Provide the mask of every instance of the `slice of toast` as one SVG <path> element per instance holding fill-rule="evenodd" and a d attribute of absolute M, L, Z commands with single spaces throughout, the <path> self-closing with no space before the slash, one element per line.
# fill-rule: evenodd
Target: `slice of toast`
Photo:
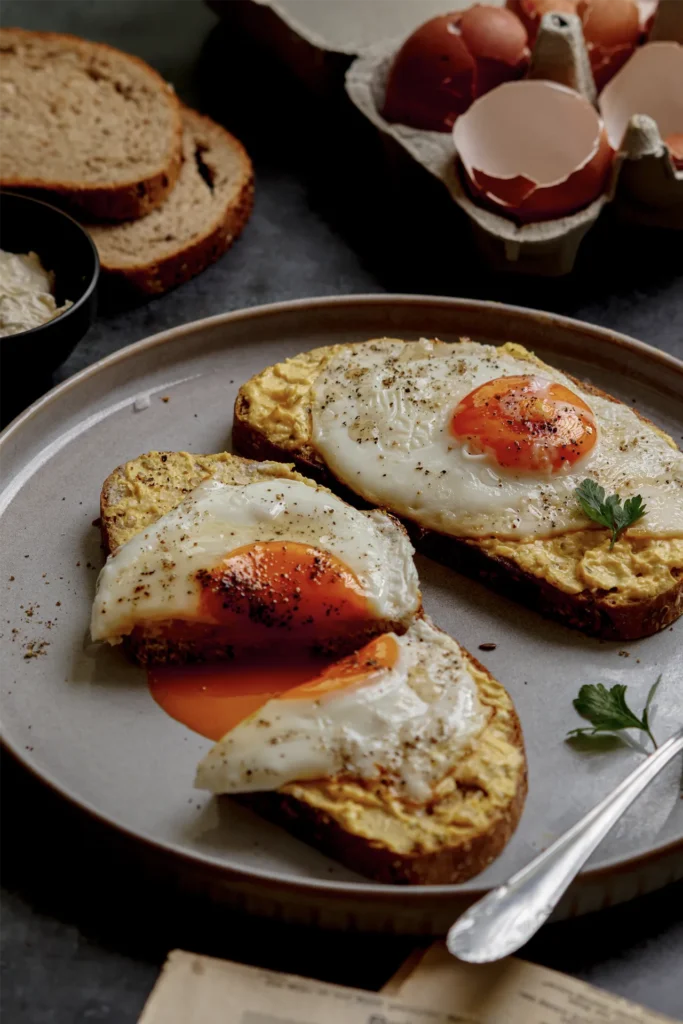
<path fill-rule="evenodd" d="M 631 640 L 650 635 L 673 623 L 683 612 L 683 538 L 643 538 L 627 532 L 610 551 L 608 530 L 584 529 L 561 536 L 529 540 L 475 539 L 442 534 L 422 527 L 403 518 L 419 551 L 480 580 L 527 606 L 592 635 L 611 640 Z M 335 481 L 311 441 L 311 396 L 314 381 L 330 359 L 341 350 L 339 345 L 313 350 L 262 371 L 240 388 L 234 410 L 233 439 L 235 450 L 248 457 L 292 460 L 300 469 L 350 498 L 349 490 Z M 545 365 L 532 354 L 516 345 L 500 347 L 528 360 L 533 370 Z M 575 381 L 584 392 L 617 401 L 592 386 Z M 601 561 L 610 571 L 595 571 Z M 667 442 L 677 449 L 673 439 L 666 437 Z"/>
<path fill-rule="evenodd" d="M 174 187 L 180 169 L 182 128 L 180 105 L 171 86 L 144 62 L 111 47 L 62 34 L 9 28 L 0 30 L 0 71 L 3 144 L 0 148 L 0 183 L 3 187 L 47 193 L 90 219 L 122 220 L 140 217 L 159 205 Z"/>
<path fill-rule="evenodd" d="M 487 718 L 486 725 L 470 746 L 458 756 L 426 813 L 403 802 L 390 787 L 351 779 L 291 783 L 277 792 L 249 794 L 238 799 L 365 876 L 388 883 L 441 884 L 462 882 L 484 869 L 503 849 L 520 819 L 527 788 L 526 762 L 521 729 L 512 701 L 503 687 L 469 653 L 458 647 L 468 664 Z M 244 484 L 266 478 L 304 479 L 283 463 L 255 463 L 225 453 L 205 456 L 174 452 L 151 452 L 117 468 L 106 480 L 101 493 L 101 529 L 105 549 L 111 553 L 180 503 L 185 495 L 210 476 L 225 483 Z"/>
<path fill-rule="evenodd" d="M 329 491 L 280 462 L 254 462 L 231 454 L 195 455 L 184 452 L 150 452 L 117 468 L 104 483 L 100 498 L 103 547 L 109 555 L 180 504 L 188 493 L 210 477 L 228 485 L 240 486 L 276 479 L 297 481 L 332 497 Z M 140 665 L 219 661 L 233 657 L 236 643 L 240 640 L 233 629 L 206 623 L 151 619 L 138 624 L 126 636 L 109 638 L 115 643 L 122 638 L 127 654 Z M 386 610 L 385 616 L 374 615 L 354 621 L 356 626 L 339 631 L 332 616 L 328 628 L 310 627 L 312 647 L 333 655 L 345 655 L 383 632 L 404 633 L 422 604 L 412 561 L 412 549 L 403 527 L 392 516 L 378 512 L 364 513 L 348 508 L 355 517 L 367 517 L 375 524 L 380 516 L 382 536 L 391 538 L 390 556 L 397 555 L 399 567 L 405 558 L 409 560 L 413 583 Z M 236 580 L 231 584 L 234 594 L 246 602 L 255 618 L 261 619 L 269 609 L 269 593 Z M 276 621 L 266 642 L 281 638 L 283 634 Z"/>
<path fill-rule="evenodd" d="M 222 256 L 240 234 L 250 215 L 253 204 L 253 171 L 250 159 L 240 142 L 218 124 L 190 109 L 183 108 L 183 161 L 177 184 L 161 206 L 140 219 L 114 224 L 85 224 L 97 247 L 103 273 L 142 294 L 160 294 L 190 279 Z"/>
<path fill-rule="evenodd" d="M 453 884 L 463 882 L 484 869 L 503 849 L 515 829 L 522 812 L 527 789 L 526 761 L 520 724 L 509 695 L 481 664 L 452 639 L 425 620 L 415 623 L 408 633 L 420 630 L 438 635 L 459 657 L 464 657 L 486 719 L 484 727 L 464 749 L 454 749 L 448 770 L 425 805 L 415 805 L 401 795 L 386 776 L 375 781 L 348 776 L 289 783 L 276 791 L 251 793 L 238 799 L 354 870 L 380 882 L 399 884 Z M 218 792 L 211 773 L 230 752 L 230 734 L 205 757 L 198 770 L 197 785 Z M 429 639 L 422 634 L 419 641 L 426 646 Z"/>

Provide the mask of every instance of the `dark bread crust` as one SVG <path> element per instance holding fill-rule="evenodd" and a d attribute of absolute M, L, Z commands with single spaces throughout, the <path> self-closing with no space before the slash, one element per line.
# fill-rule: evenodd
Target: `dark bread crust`
<path fill-rule="evenodd" d="M 110 185 L 96 185 L 86 182 L 72 182 L 68 184 L 39 177 L 28 179 L 9 175 L 0 181 L 1 187 L 15 189 L 52 202 L 57 200 L 75 214 L 92 220 L 113 221 L 137 219 L 152 211 L 164 201 L 176 184 L 182 163 L 182 132 L 181 104 L 172 89 L 162 76 L 138 57 L 121 51 L 105 43 L 93 42 L 65 33 L 26 30 L 18 28 L 3 28 L 0 38 L 7 42 L 13 37 L 19 40 L 39 38 L 46 41 L 64 42 L 82 49 L 100 49 L 126 59 L 142 68 L 168 98 L 169 104 L 174 110 L 173 142 L 166 164 L 144 179 L 136 178 Z"/>
<path fill-rule="evenodd" d="M 190 247 L 182 249 L 156 263 L 125 270 L 103 266 L 103 271 L 111 282 L 140 294 L 151 295 L 162 294 L 188 281 L 203 271 L 222 256 L 238 238 L 251 216 L 254 199 L 254 181 L 252 173 L 243 183 L 238 200 L 226 213 L 224 218 L 210 233 L 194 242 Z"/>
<path fill-rule="evenodd" d="M 349 831 L 333 818 L 305 801 L 284 792 L 250 794 L 238 800 L 350 868 L 379 882 L 390 884 L 434 885 L 463 883 L 482 871 L 499 856 L 513 834 L 521 817 L 528 789 L 527 763 L 521 726 L 515 710 L 510 708 L 505 738 L 522 756 L 514 796 L 491 820 L 487 827 L 467 839 L 426 852 L 419 849 L 406 853 L 398 852 L 383 844 Z M 475 667 L 494 680 L 486 668 L 465 649 L 461 648 Z"/>
<path fill-rule="evenodd" d="M 57 182 L 25 182 L 21 179 L 4 178 L 0 185 L 60 206 L 78 218 L 89 221 L 113 222 L 135 220 L 151 212 L 164 202 L 177 182 L 182 162 L 180 152 L 174 155 L 165 169 L 142 181 L 114 186 L 79 185 L 78 193 Z"/>
<path fill-rule="evenodd" d="M 577 594 L 568 594 L 542 578 L 523 569 L 512 559 L 488 553 L 477 540 L 455 537 L 424 529 L 416 522 L 400 517 L 406 527 L 417 550 L 421 553 L 485 584 L 531 609 L 590 635 L 607 640 L 629 641 L 647 637 L 667 627 L 683 614 L 683 568 L 674 571 L 675 580 L 668 590 L 652 598 L 641 598 L 625 602 L 609 591 L 587 590 Z M 250 422 L 248 399 L 239 391 L 235 404 L 232 439 L 235 451 L 247 457 L 287 460 L 318 481 L 339 493 L 348 501 L 359 504 L 359 499 L 328 470 L 318 453 L 307 443 L 299 450 L 286 449 L 273 443 Z M 575 383 L 588 393 L 618 404 L 626 404 L 594 386 L 567 375 Z M 658 428 L 639 412 L 634 410 L 643 422 Z"/>
<path fill-rule="evenodd" d="M 145 295 L 157 295 L 162 294 L 184 283 L 200 273 L 222 256 L 240 236 L 252 213 L 254 201 L 254 176 L 251 161 L 242 143 L 216 123 L 194 111 L 187 111 L 195 123 L 203 123 L 210 132 L 222 134 L 239 153 L 243 167 L 239 191 L 236 199 L 227 206 L 218 222 L 189 245 L 182 246 L 162 259 L 124 268 L 107 264 L 106 256 L 101 256 L 101 266 L 109 284 L 121 292 L 132 292 Z"/>

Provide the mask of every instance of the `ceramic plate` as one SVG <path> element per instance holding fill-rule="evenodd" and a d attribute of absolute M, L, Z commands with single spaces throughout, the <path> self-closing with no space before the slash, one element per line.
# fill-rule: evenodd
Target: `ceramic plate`
<path fill-rule="evenodd" d="M 601 754 L 580 753 L 563 742 L 567 730 L 578 724 L 571 702 L 582 682 L 627 683 L 635 707 L 640 708 L 651 683 L 662 673 L 654 729 L 665 738 L 682 719 L 683 621 L 654 637 L 628 644 L 602 643 L 555 624 L 426 559 L 418 559 L 426 610 L 478 657 L 511 691 L 524 727 L 529 761 L 529 797 L 520 827 L 502 856 L 482 874 L 464 886 L 404 888 L 372 884 L 228 800 L 218 801 L 192 789 L 194 768 L 210 743 L 163 714 L 148 694 L 144 674 L 115 651 L 88 643 L 89 610 L 102 557 L 96 519 L 101 484 L 113 467 L 149 449 L 185 449 L 204 454 L 230 446 L 233 401 L 239 384 L 266 365 L 314 346 L 386 335 L 413 338 L 425 335 L 453 340 L 463 333 L 484 341 L 518 340 L 564 369 L 631 402 L 678 439 L 683 435 L 683 364 L 636 341 L 579 322 L 490 303 L 396 295 L 305 300 L 236 312 L 182 326 L 131 346 L 80 373 L 44 397 L 9 427 L 2 440 L 3 629 L 1 672 L 3 733 L 6 744 L 30 769 L 86 811 L 126 833 L 147 856 L 158 856 L 189 880 L 249 909 L 329 925 L 439 933 L 472 896 L 502 881 L 567 828 L 636 765 L 644 753 L 628 747 Z M 680 764 L 672 764 L 625 816 L 569 892 L 559 913 L 581 913 L 656 887 L 683 874 L 683 803 L 679 796 Z M 479 652 L 480 643 L 496 643 L 494 651 Z"/>

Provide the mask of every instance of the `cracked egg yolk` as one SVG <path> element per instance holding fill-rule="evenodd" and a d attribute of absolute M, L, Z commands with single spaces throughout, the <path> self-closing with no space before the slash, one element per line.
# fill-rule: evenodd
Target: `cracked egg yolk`
<path fill-rule="evenodd" d="M 233 626 L 244 644 L 264 630 L 294 632 L 298 638 L 312 635 L 321 639 L 346 632 L 355 625 L 366 622 L 373 617 L 363 589 L 356 575 L 333 555 L 302 543 L 271 541 L 251 544 L 235 550 L 214 570 L 200 572 L 198 576 L 202 589 L 201 599 L 202 615 L 222 626 Z"/>
<path fill-rule="evenodd" d="M 393 636 L 386 634 L 375 639 L 350 656 L 337 661 L 299 651 L 294 658 L 283 658 L 282 653 L 247 655 L 226 663 L 210 665 L 156 666 L 148 670 L 148 682 L 153 699 L 172 717 L 193 730 L 213 740 L 220 739 L 240 722 L 273 698 L 282 697 L 312 701 L 320 700 L 334 690 L 342 690 L 359 684 L 379 670 L 393 668 L 398 658 L 398 646 Z"/>
<path fill-rule="evenodd" d="M 502 468 L 526 472 L 556 473 L 566 466 L 571 466 L 590 452 L 597 440 L 597 427 L 590 407 L 577 395 L 562 384 L 534 376 L 509 376 L 488 381 L 469 393 L 456 408 L 450 424 L 452 434 L 466 444 L 471 454 L 487 454 Z"/>

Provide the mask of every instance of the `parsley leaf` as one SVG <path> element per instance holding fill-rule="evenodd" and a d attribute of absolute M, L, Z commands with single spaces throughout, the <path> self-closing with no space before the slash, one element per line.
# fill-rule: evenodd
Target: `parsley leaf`
<path fill-rule="evenodd" d="M 567 738 L 604 733 L 614 733 L 624 729 L 634 728 L 645 732 L 657 749 L 657 743 L 650 729 L 649 714 L 652 701 L 661 679 L 660 675 L 649 691 L 641 719 L 627 705 L 625 695 L 627 687 L 621 684 L 616 684 L 608 690 L 603 684 L 586 684 L 581 687 L 578 696 L 573 702 L 576 712 L 590 722 L 592 726 L 573 729 L 567 734 Z"/>
<path fill-rule="evenodd" d="M 646 508 L 640 495 L 625 499 L 622 506 L 620 497 L 617 493 L 606 497 L 604 488 L 591 479 L 586 479 L 575 489 L 574 493 L 585 515 L 593 521 L 611 530 L 610 550 L 624 531 L 630 526 L 645 515 Z"/>

